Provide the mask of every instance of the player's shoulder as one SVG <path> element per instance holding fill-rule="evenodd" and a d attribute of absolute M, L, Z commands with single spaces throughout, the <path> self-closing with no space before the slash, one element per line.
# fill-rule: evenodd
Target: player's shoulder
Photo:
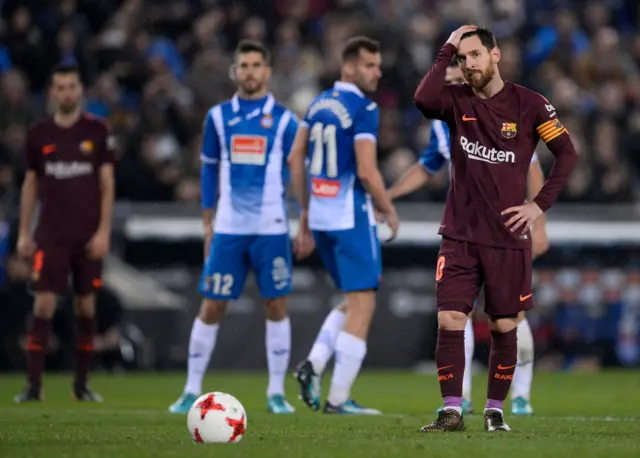
<path fill-rule="evenodd" d="M 547 104 L 551 105 L 550 104 L 549 100 L 541 94 L 534 90 L 518 84 L 512 83 L 505 83 L 511 85 L 511 91 L 515 93 L 522 101 L 530 105 L 536 106 L 536 107 Z"/>
<path fill-rule="evenodd" d="M 29 133 L 36 133 L 46 131 L 52 129 L 55 125 L 52 116 L 47 116 L 40 119 L 31 125 L 29 129 Z"/>
<path fill-rule="evenodd" d="M 295 121 L 299 121 L 299 120 L 295 113 L 283 104 L 277 101 L 273 104 L 272 113 L 273 117 L 280 117 L 286 115 Z"/>
<path fill-rule="evenodd" d="M 87 112 L 83 113 L 80 121 L 82 124 L 82 129 L 90 135 L 102 136 L 109 135 L 110 129 L 108 122 L 105 118 Z"/>
<path fill-rule="evenodd" d="M 362 104 L 365 110 L 367 111 L 374 112 L 379 110 L 378 104 L 374 101 L 370 99 L 365 97 L 363 100 Z"/>

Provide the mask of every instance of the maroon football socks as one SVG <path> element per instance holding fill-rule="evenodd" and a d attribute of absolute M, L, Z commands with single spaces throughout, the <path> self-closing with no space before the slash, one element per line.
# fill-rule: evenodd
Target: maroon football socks
<path fill-rule="evenodd" d="M 86 387 L 87 377 L 92 365 L 94 349 L 95 322 L 94 318 L 77 317 L 76 322 L 76 328 L 75 343 L 76 347 L 75 354 L 75 368 L 74 389 L 80 390 Z"/>
<path fill-rule="evenodd" d="M 26 344 L 27 354 L 27 371 L 29 387 L 36 391 L 40 391 L 42 384 L 42 376 L 44 371 L 45 359 L 48 344 L 51 331 L 51 320 L 38 317 L 33 317 L 28 331 Z"/>
<path fill-rule="evenodd" d="M 465 365 L 464 331 L 457 331 L 439 330 L 436 352 L 436 358 L 438 378 L 445 407 L 461 408 L 462 403 L 462 388 Z"/>
<path fill-rule="evenodd" d="M 502 409 L 502 403 L 506 398 L 512 382 L 517 362 L 517 329 L 504 333 L 491 331 L 491 348 L 489 360 L 489 373 L 486 409 Z"/>

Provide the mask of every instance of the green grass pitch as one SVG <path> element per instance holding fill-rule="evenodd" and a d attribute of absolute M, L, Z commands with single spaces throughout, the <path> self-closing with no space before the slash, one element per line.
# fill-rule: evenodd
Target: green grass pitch
<path fill-rule="evenodd" d="M 186 428 L 186 417 L 169 414 L 166 409 L 180 393 L 184 380 L 183 374 L 162 374 L 94 376 L 91 386 L 105 397 L 103 405 L 82 404 L 70 400 L 70 376 L 48 376 L 45 380 L 46 401 L 42 404 L 14 405 L 11 398 L 23 387 L 23 376 L 0 376 L 0 458 L 106 457 L 113 458 L 190 457 L 367 457 L 497 457 L 514 456 L 518 458 L 562 456 L 583 458 L 600 457 L 640 457 L 640 373 L 631 371 L 590 374 L 537 374 L 534 380 L 533 406 L 536 412 L 531 418 L 517 418 L 507 415 L 507 420 L 514 432 L 488 434 L 483 431 L 481 415 L 467 416 L 467 432 L 436 435 L 420 434 L 420 427 L 435 418 L 434 411 L 440 402 L 436 377 L 400 372 L 379 372 L 365 371 L 357 382 L 353 396 L 364 404 L 381 409 L 388 414 L 378 417 L 326 416 L 310 411 L 297 400 L 293 377 L 288 380 L 288 397 L 298 410 L 295 415 L 273 416 L 265 412 L 266 373 L 211 373 L 204 384 L 208 391 L 226 391 L 239 398 L 249 412 L 247 434 L 239 444 L 201 445 L 192 443 Z M 483 405 L 486 376 L 475 376 L 474 381 L 474 398 L 477 409 Z"/>

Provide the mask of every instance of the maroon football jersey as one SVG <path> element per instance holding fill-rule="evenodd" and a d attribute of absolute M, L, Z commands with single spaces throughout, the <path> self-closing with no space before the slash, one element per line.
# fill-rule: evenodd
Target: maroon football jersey
<path fill-rule="evenodd" d="M 437 118 L 446 122 L 450 128 L 451 154 L 451 183 L 439 234 L 453 239 L 502 248 L 527 249 L 531 247 L 530 233 L 522 234 L 522 227 L 513 233 L 504 224 L 512 215 L 501 215 L 502 210 L 525 203 L 527 177 L 532 157 L 539 140 L 544 140 L 556 157 L 554 166 L 543 188 L 534 200 L 544 212 L 553 205 L 564 186 L 577 160 L 577 156 L 569 135 L 558 119 L 554 107 L 541 95 L 524 87 L 507 82 L 499 93 L 488 99 L 478 98 L 468 84 L 445 86 L 444 80 L 446 69 L 456 49 L 453 45 L 447 44 L 442 48 L 436 61 L 416 91 L 415 100 L 417 106 L 427 118 Z"/>
<path fill-rule="evenodd" d="M 75 124 L 67 128 L 58 126 L 52 118 L 47 118 L 32 127 L 27 134 L 26 159 L 27 168 L 36 172 L 38 179 L 40 210 L 38 225 L 36 232 L 36 240 L 73 241 L 88 240 L 98 228 L 100 217 L 101 196 L 99 178 L 99 171 L 102 165 L 115 162 L 108 128 L 104 121 L 89 115 L 83 115 Z"/>

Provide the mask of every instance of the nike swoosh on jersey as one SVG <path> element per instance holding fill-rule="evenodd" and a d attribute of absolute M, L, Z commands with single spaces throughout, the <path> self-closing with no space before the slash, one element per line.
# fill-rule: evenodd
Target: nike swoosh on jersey
<path fill-rule="evenodd" d="M 462 120 L 466 122 L 469 121 L 476 121 L 477 119 L 478 118 L 471 117 L 467 117 L 467 115 L 463 113 Z"/>

